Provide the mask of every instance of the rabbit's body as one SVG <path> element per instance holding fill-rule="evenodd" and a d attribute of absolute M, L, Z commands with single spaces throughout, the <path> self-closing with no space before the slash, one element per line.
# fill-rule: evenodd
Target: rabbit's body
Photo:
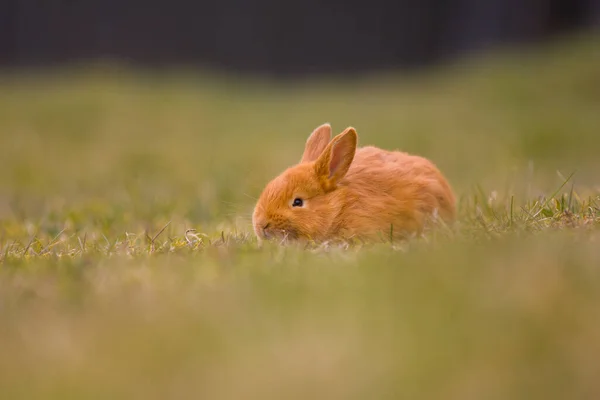
<path fill-rule="evenodd" d="M 431 162 L 424 158 L 397 151 L 388 151 L 369 146 L 357 149 L 355 157 L 344 180 L 340 182 L 338 190 L 344 188 L 344 218 L 339 218 L 327 236 L 357 237 L 370 237 L 382 234 L 387 237 L 392 231 L 400 236 L 420 231 L 428 219 L 436 213 L 446 221 L 454 220 L 454 197 L 450 187 L 437 168 Z"/>
<path fill-rule="evenodd" d="M 254 228 L 258 238 L 283 237 L 292 239 L 302 237 L 320 241 L 335 239 L 361 238 L 365 239 L 389 237 L 392 232 L 397 238 L 420 232 L 431 217 L 439 216 L 446 221 L 453 221 L 455 214 L 455 199 L 449 184 L 434 164 L 424 158 L 397 151 L 388 151 L 370 146 L 356 149 L 356 132 L 351 127 L 330 141 L 331 129 L 327 124 L 316 129 L 307 142 L 305 152 L 301 163 L 288 169 L 267 185 L 258 202 L 253 217 Z"/>

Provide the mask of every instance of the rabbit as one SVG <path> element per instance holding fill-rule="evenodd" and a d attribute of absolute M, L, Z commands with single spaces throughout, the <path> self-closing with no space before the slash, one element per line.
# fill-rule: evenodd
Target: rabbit
<path fill-rule="evenodd" d="M 438 217 L 450 224 L 455 218 L 455 197 L 448 182 L 432 162 L 424 158 L 397 151 L 388 151 L 372 146 L 357 148 L 358 137 L 355 128 L 349 127 L 331 140 L 332 130 L 330 124 L 323 124 L 315 129 L 306 141 L 304 153 L 299 164 L 289 168 L 267 184 L 257 201 L 252 218 L 253 228 L 258 240 L 279 238 L 284 240 L 305 239 L 317 242 L 358 239 L 365 240 L 392 238 L 405 238 L 422 233 L 429 219 Z"/>

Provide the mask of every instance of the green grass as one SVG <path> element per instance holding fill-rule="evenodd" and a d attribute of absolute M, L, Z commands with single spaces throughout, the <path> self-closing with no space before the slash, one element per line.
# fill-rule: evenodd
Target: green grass
<path fill-rule="evenodd" d="M 582 36 L 535 49 L 507 52 L 411 75 L 389 73 L 362 78 L 283 83 L 170 71 L 155 73 L 104 66 L 0 75 L 0 397 L 10 399 L 152 398 L 501 399 L 599 398 L 600 384 L 597 378 L 600 342 L 600 40 Z M 432 159 L 451 180 L 459 199 L 459 222 L 407 242 L 305 247 L 272 243 L 257 245 L 249 220 L 255 199 L 266 182 L 300 157 L 307 134 L 322 122 L 330 122 L 337 132 L 350 125 L 357 128 L 361 143 L 406 150 Z"/>

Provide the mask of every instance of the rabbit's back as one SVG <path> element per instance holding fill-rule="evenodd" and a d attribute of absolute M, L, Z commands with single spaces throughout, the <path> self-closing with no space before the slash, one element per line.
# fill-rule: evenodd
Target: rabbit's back
<path fill-rule="evenodd" d="M 340 217 L 340 229 L 358 234 L 379 232 L 393 230 L 400 234 L 405 231 L 421 231 L 427 219 L 436 214 L 448 223 L 455 219 L 455 198 L 449 184 L 435 165 L 425 158 L 398 151 L 389 151 L 369 146 L 357 149 L 353 163 L 344 180 L 348 201 L 345 211 Z"/>

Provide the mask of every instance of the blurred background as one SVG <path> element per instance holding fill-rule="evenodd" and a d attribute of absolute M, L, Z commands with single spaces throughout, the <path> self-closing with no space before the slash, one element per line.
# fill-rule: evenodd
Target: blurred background
<path fill-rule="evenodd" d="M 315 126 L 327 121 L 339 132 L 349 125 L 357 127 L 361 142 L 421 154 L 433 160 L 449 178 L 460 197 L 470 196 L 476 184 L 507 197 L 518 195 L 523 201 L 551 190 L 565 176 L 577 170 L 577 181 L 586 187 L 596 186 L 598 105 L 600 100 L 600 62 L 598 54 L 599 0 L 468 0 L 411 2 L 390 0 L 283 3 L 272 0 L 181 1 L 157 2 L 5 0 L 0 8 L 0 157 L 5 168 L 0 170 L 0 216 L 40 218 L 56 215 L 58 226 L 64 209 L 81 216 L 99 215 L 100 220 L 119 221 L 129 214 L 128 224 L 180 217 L 187 224 L 217 225 L 238 220 L 245 231 L 254 200 L 267 180 L 297 160 L 307 136 Z"/>
<path fill-rule="evenodd" d="M 467 0 L 411 2 L 390 0 L 282 3 L 274 0 L 179 1 L 159 2 L 5 0 L 0 8 L 0 156 L 5 167 L 0 170 L 0 216 L 40 218 L 68 208 L 115 221 L 105 215 L 117 212 L 131 216 L 129 223 L 154 220 L 158 215 L 211 226 L 241 218 L 244 231 L 252 206 L 265 182 L 298 159 L 307 135 L 316 126 L 329 121 L 337 132 L 352 124 L 358 130 L 361 142 L 420 154 L 433 160 L 449 178 L 460 197 L 470 196 L 476 184 L 507 197 L 518 195 L 523 201 L 551 190 L 568 174 L 577 171 L 577 182 L 592 188 L 596 186 L 598 105 L 600 101 L 600 65 L 597 34 L 600 23 L 600 0 Z"/>
<path fill-rule="evenodd" d="M 109 58 L 146 66 L 188 65 L 273 75 L 299 75 L 328 72 L 336 74 L 386 68 L 407 67 L 417 68 L 480 50 L 489 50 L 493 45 L 537 42 L 567 31 L 600 25 L 600 0 L 474 0 L 424 1 L 420 2 L 384 0 L 362 1 L 323 1 L 281 2 L 274 0 L 187 1 L 183 0 L 142 2 L 109 0 L 84 2 L 67 0 L 49 2 L 38 0 L 4 0 L 0 10 L 0 63 L 6 66 L 45 65 L 102 58 Z"/>

